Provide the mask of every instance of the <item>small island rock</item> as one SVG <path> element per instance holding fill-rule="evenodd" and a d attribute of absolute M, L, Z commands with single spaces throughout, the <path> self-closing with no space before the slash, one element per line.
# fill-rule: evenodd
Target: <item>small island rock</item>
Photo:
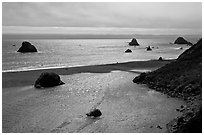
<path fill-rule="evenodd" d="M 128 49 L 124 52 L 127 53 L 132 53 L 132 50 Z"/>
<path fill-rule="evenodd" d="M 146 50 L 149 51 L 151 51 L 152 50 L 150 46 L 148 46 Z"/>
<path fill-rule="evenodd" d="M 64 84 L 66 84 L 60 80 L 60 76 L 55 73 L 51 72 L 43 72 L 45 73 L 41 73 L 40 77 L 35 81 L 35 88 L 39 88 L 52 87 Z"/>
<path fill-rule="evenodd" d="M 37 52 L 37 51 L 36 47 L 29 42 L 25 41 L 21 43 L 23 44 L 22 45 L 17 52 L 25 53 L 30 52 Z"/>
<path fill-rule="evenodd" d="M 175 41 L 174 44 L 183 44 L 192 45 L 192 43 L 187 41 L 182 37 L 178 37 Z"/>
<path fill-rule="evenodd" d="M 139 46 L 139 45 L 136 39 L 134 37 L 130 43 L 129 41 L 129 45 L 132 46 Z"/>

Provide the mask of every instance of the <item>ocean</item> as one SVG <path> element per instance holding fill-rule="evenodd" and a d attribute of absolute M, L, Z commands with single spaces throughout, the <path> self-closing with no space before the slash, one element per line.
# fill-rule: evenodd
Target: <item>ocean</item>
<path fill-rule="evenodd" d="M 145 38 L 141 38 L 137 39 L 140 46 L 133 47 L 128 45 L 132 38 L 124 39 L 6 39 L 2 39 L 2 72 L 20 71 L 41 69 L 52 68 L 70 67 L 90 65 L 107 64 L 121 62 L 136 61 L 153 60 L 162 57 L 165 59 L 175 59 L 185 50 L 190 47 L 186 45 L 179 45 L 169 44 L 174 42 L 176 38 L 177 37 Z M 18 53 L 17 51 L 20 47 L 23 41 L 28 41 L 34 45 L 37 49 L 39 53 Z M 196 42 L 200 37 L 195 38 L 187 39 L 193 43 L 197 43 Z M 146 46 L 151 46 L 153 47 L 152 51 L 146 51 Z M 133 53 L 125 53 L 125 49 L 131 49 Z M 184 49 L 179 49 L 182 47 Z"/>

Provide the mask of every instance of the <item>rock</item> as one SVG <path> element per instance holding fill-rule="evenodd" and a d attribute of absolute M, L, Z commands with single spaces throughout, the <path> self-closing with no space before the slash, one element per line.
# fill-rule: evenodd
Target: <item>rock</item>
<path fill-rule="evenodd" d="M 179 111 L 181 110 L 177 108 L 176 111 L 180 112 Z"/>
<path fill-rule="evenodd" d="M 98 117 L 102 115 L 101 111 L 98 109 L 94 109 L 85 115 L 92 117 L 93 116 L 94 117 Z"/>
<path fill-rule="evenodd" d="M 51 72 L 43 72 L 45 73 L 41 73 L 40 77 L 35 81 L 35 86 L 34 84 L 35 88 L 37 88 L 52 87 L 64 84 L 66 84 L 60 80 L 60 76 L 55 73 Z"/>
<path fill-rule="evenodd" d="M 30 52 L 37 52 L 37 50 L 34 45 L 33 45 L 30 43 L 26 41 L 22 42 L 22 45 L 17 52 L 25 53 Z"/>
<path fill-rule="evenodd" d="M 182 37 L 178 37 L 175 41 L 174 44 L 183 44 L 192 45 L 192 43 L 187 41 Z"/>
<path fill-rule="evenodd" d="M 139 45 L 136 39 L 134 37 L 131 42 L 128 44 L 131 46 L 139 46 Z"/>
<path fill-rule="evenodd" d="M 143 84 L 147 84 L 148 87 L 156 89 L 158 91 L 162 91 L 162 93 L 165 93 L 172 97 L 176 97 L 181 99 L 186 98 L 189 106 L 190 107 L 181 106 L 180 110 L 179 108 L 175 109 L 175 111 L 181 112 L 183 113 L 181 117 L 179 117 L 178 122 L 178 128 L 174 130 L 169 126 L 167 126 L 169 132 L 176 132 L 185 133 L 183 132 L 192 133 L 202 133 L 202 77 L 202 39 L 200 39 L 197 43 L 193 45 L 188 49 L 186 50 L 175 60 L 154 71 L 146 73 L 146 75 L 142 74 L 142 75 L 136 77 L 133 81 L 133 82 Z M 192 111 L 187 108 L 192 108 L 192 107 L 196 109 L 200 107 L 200 112 L 195 114 L 196 110 Z M 190 116 L 185 114 L 189 111 L 193 112 L 193 113 L 192 117 L 188 117 Z M 194 97 L 198 98 L 194 100 L 191 99 Z M 195 105 L 195 104 L 198 104 L 197 108 Z"/>
<path fill-rule="evenodd" d="M 161 61 L 164 59 L 161 57 L 160 56 L 158 60 Z"/>
<path fill-rule="evenodd" d="M 136 83 L 140 82 L 144 80 L 145 80 L 146 76 L 146 73 L 144 72 L 142 73 L 138 76 L 133 79 L 133 82 Z"/>
<path fill-rule="evenodd" d="M 159 125 L 157 125 L 157 128 L 161 129 L 163 128 Z"/>
<path fill-rule="evenodd" d="M 126 53 L 130 53 L 133 52 L 129 49 L 128 49 L 124 52 Z"/>
<path fill-rule="evenodd" d="M 146 50 L 149 51 L 151 51 L 152 50 L 150 46 L 148 46 Z"/>

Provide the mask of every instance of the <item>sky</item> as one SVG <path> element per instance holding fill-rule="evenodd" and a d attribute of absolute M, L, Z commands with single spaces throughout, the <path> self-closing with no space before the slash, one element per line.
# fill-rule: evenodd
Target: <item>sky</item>
<path fill-rule="evenodd" d="M 2 7 L 2 18 L 3 32 L 29 32 L 27 31 L 34 32 L 50 31 L 55 32 L 66 31 L 70 31 L 70 27 L 78 29 L 79 33 L 81 27 L 85 27 L 90 28 L 89 30 L 85 29 L 84 32 L 89 31 L 97 31 L 97 28 L 104 32 L 104 27 L 106 30 L 111 31 L 116 28 L 119 28 L 125 31 L 129 30 L 134 33 L 137 30 L 141 31 L 141 29 L 146 30 L 150 29 L 152 31 L 160 29 L 160 31 L 164 30 L 166 31 L 170 30 L 181 31 L 183 30 L 184 33 L 191 33 L 200 34 L 202 30 L 202 3 L 196 2 L 198 3 L 186 2 L 187 3 L 172 2 L 168 3 L 168 2 L 161 3 L 155 2 L 152 3 L 148 2 L 141 3 L 137 2 L 112 2 L 114 3 L 106 2 L 98 2 L 94 3 L 84 2 L 86 3 L 79 2 L 75 3 L 67 2 L 55 2 L 49 3 L 35 2 L 31 3 L 13 2 L 3 2 Z M 61 27 L 69 27 L 69 28 L 62 30 Z"/>

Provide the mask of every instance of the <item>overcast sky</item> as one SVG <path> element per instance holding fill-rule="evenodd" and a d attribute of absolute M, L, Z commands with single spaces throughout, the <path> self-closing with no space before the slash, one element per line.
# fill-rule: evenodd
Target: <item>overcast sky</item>
<path fill-rule="evenodd" d="M 19 26 L 56 27 L 109 27 L 132 28 L 159 28 L 170 29 L 168 28 L 177 29 L 202 29 L 202 3 L 176 3 L 178 2 L 170 3 L 131 3 L 69 3 L 71 2 L 65 3 L 43 3 L 39 2 L 33 3 L 7 3 L 3 2 L 2 19 L 3 26 Z"/>

